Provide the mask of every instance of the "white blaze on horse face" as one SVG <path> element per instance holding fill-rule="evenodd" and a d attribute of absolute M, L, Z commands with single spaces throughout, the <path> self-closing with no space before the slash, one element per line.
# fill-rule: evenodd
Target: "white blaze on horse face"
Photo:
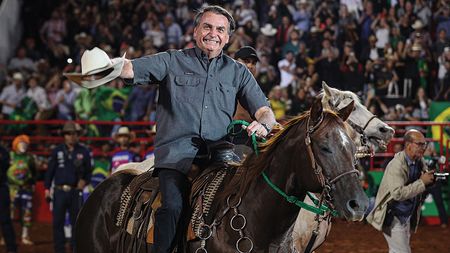
<path fill-rule="evenodd" d="M 342 147 L 349 147 L 350 143 L 350 139 L 346 133 L 341 129 L 338 130 L 342 145 L 344 146 Z"/>

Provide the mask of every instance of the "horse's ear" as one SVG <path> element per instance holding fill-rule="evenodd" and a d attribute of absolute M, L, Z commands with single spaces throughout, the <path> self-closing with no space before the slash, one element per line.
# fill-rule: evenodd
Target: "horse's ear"
<path fill-rule="evenodd" d="M 354 100 L 352 100 L 348 105 L 343 108 L 339 110 L 338 114 L 343 121 L 346 121 L 352 112 L 354 108 Z"/>
<path fill-rule="evenodd" d="M 323 92 L 322 101 L 324 107 L 325 105 L 325 108 L 331 108 L 333 111 L 334 105 L 333 96 L 333 92 L 329 86 L 327 85 L 325 81 L 322 81 L 322 88 Z"/>
<path fill-rule="evenodd" d="M 310 110 L 310 114 L 311 126 L 313 126 L 319 123 L 322 118 L 323 110 L 323 108 L 322 103 L 320 98 L 316 98 L 314 101 Z"/>
<path fill-rule="evenodd" d="M 322 81 L 322 88 L 324 92 L 325 96 L 331 97 L 332 96 L 332 92 L 330 87 L 329 87 L 325 81 Z"/>

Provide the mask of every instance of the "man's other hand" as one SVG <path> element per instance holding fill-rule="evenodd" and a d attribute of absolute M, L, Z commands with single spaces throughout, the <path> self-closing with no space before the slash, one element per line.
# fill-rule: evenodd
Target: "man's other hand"
<path fill-rule="evenodd" d="M 429 170 L 431 171 L 424 172 L 421 176 L 420 178 L 426 186 L 432 184 L 434 181 L 434 170 Z"/>

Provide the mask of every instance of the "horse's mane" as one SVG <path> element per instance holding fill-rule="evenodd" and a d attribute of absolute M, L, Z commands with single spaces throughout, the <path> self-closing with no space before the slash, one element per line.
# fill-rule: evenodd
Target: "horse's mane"
<path fill-rule="evenodd" d="M 238 170 L 242 173 L 234 178 L 224 189 L 221 194 L 222 198 L 235 194 L 240 197 L 244 195 L 248 190 L 251 184 L 270 164 L 275 152 L 272 151 L 277 147 L 281 140 L 298 137 L 296 136 L 291 136 L 299 131 L 289 131 L 295 127 L 300 127 L 304 124 L 306 124 L 306 120 L 310 115 L 309 111 L 291 119 L 283 126 L 284 128 L 278 132 L 266 142 L 259 145 L 258 155 L 253 153 L 248 156 Z M 332 126 L 330 120 L 338 118 L 337 114 L 329 110 L 324 110 L 324 119 L 320 126 Z M 322 127 L 318 127 L 317 132 L 321 131 Z M 333 117 L 326 117 L 327 114 Z M 306 131 L 304 131 L 305 135 Z"/>

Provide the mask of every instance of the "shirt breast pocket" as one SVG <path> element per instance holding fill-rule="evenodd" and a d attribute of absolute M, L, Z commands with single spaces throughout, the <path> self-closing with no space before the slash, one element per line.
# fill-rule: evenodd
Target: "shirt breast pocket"
<path fill-rule="evenodd" d="M 234 112 L 236 105 L 236 92 L 237 88 L 235 87 L 230 83 L 223 82 L 219 82 L 219 86 L 217 88 L 217 100 L 220 107 L 225 110 L 229 112 Z"/>
<path fill-rule="evenodd" d="M 198 100 L 201 99 L 202 93 L 203 95 L 203 90 L 198 89 L 203 86 L 199 85 L 203 83 L 205 79 L 200 77 L 180 76 L 176 76 L 174 82 L 175 80 L 175 87 L 174 91 L 176 100 L 180 102 L 184 102 L 193 103 Z"/>

